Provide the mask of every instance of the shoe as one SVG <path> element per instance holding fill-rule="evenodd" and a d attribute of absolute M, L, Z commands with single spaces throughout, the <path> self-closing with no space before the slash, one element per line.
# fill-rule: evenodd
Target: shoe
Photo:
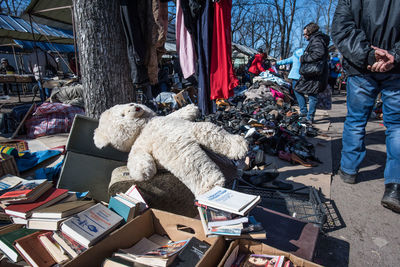
<path fill-rule="evenodd" d="M 395 212 L 400 213 L 400 184 L 396 183 L 388 183 L 390 184 L 385 184 L 385 190 L 381 203 L 384 207 L 389 209 Z"/>
<path fill-rule="evenodd" d="M 316 162 L 310 161 L 306 159 L 301 158 L 300 156 L 295 153 L 292 153 L 291 155 L 291 159 L 292 163 L 298 163 L 306 167 L 315 167 L 319 165 Z"/>
<path fill-rule="evenodd" d="M 338 172 L 339 175 L 343 181 L 343 182 L 351 184 L 355 184 L 356 182 L 357 174 L 348 174 L 343 171 L 340 168 Z"/>

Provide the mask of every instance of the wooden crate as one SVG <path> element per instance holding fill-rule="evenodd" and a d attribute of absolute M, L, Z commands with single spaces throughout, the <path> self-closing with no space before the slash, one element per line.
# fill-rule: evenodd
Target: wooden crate
<path fill-rule="evenodd" d="M 0 177 L 4 176 L 5 175 L 10 174 L 14 175 L 19 176 L 19 173 L 14 157 L 7 154 L 0 154 Z"/>

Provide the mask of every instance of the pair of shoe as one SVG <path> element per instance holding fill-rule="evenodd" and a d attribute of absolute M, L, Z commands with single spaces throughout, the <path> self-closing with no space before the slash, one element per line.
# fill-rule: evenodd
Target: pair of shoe
<path fill-rule="evenodd" d="M 397 213 L 400 213 L 400 184 L 396 183 L 387 183 L 389 184 L 385 184 L 385 191 L 383 197 L 381 201 L 382 206 L 391 210 Z M 339 174 L 342 180 L 347 183 L 354 184 L 356 181 L 357 174 L 351 175 L 346 173 L 339 169 Z"/>

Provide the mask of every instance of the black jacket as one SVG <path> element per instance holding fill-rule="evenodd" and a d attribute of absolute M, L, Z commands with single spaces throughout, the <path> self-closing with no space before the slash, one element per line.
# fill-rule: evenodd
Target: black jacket
<path fill-rule="evenodd" d="M 321 61 L 325 62 L 323 73 L 321 76 L 311 78 L 307 78 L 303 76 L 301 76 L 294 89 L 298 92 L 306 94 L 316 94 L 325 90 L 327 85 L 328 77 L 328 58 L 329 56 L 328 51 L 328 47 L 330 39 L 328 35 L 324 34 L 321 32 L 316 32 L 310 36 L 309 43 L 300 59 L 300 64 L 307 63 L 313 63 Z"/>
<path fill-rule="evenodd" d="M 335 44 L 343 55 L 344 59 L 343 66 L 349 75 L 356 75 L 370 73 L 367 69 L 367 65 L 371 65 L 375 62 L 374 51 L 371 47 L 371 45 L 387 50 L 395 57 L 395 68 L 390 71 L 392 73 L 400 73 L 400 0 L 339 0 L 332 23 L 332 38 Z"/>

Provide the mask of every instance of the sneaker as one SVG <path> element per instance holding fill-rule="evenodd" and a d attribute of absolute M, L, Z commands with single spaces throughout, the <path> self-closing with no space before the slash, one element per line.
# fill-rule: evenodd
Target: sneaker
<path fill-rule="evenodd" d="M 338 173 L 341 178 L 343 181 L 344 182 L 350 184 L 355 184 L 356 182 L 356 180 L 357 174 L 348 174 L 343 171 L 340 169 L 339 169 Z"/>
<path fill-rule="evenodd" d="M 381 203 L 384 207 L 389 209 L 395 212 L 400 213 L 400 184 L 394 183 L 390 183 L 385 185 L 385 190 Z"/>

